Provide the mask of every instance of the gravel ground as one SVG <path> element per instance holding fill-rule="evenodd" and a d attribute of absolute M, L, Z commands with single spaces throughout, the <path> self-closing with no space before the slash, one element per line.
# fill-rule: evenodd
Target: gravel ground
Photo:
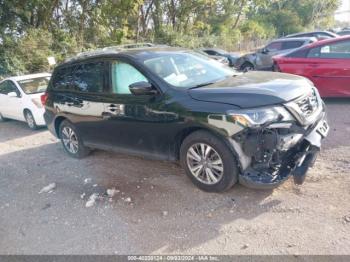
<path fill-rule="evenodd" d="M 310 172 L 303 186 L 294 186 L 291 180 L 273 191 L 257 191 L 238 186 L 223 194 L 211 194 L 202 192 L 194 187 L 176 164 L 99 151 L 82 160 L 71 159 L 63 151 L 61 144 L 45 129 L 34 132 L 29 130 L 24 123 L 10 121 L 0 124 L 0 254 L 181 254 L 350 254 L 350 100 L 327 100 L 331 132 L 314 167 Z M 95 193 L 100 194 L 91 207 L 86 207 L 89 196 Z M 38 193 L 41 189 L 51 183 L 56 183 L 56 188 L 49 192 Z M 106 189 L 116 188 L 115 195 L 111 198 L 105 194 Z"/>

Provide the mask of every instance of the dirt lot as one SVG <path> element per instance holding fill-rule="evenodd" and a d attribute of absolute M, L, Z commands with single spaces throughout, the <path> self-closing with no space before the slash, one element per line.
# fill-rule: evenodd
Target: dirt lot
<path fill-rule="evenodd" d="M 97 151 L 84 160 L 71 159 L 63 151 L 61 144 L 45 129 L 34 132 L 27 129 L 24 123 L 10 121 L 0 124 L 0 254 L 128 254 L 132 253 L 147 254 L 287 254 L 350 254 L 350 100 L 327 100 L 331 130 L 320 156 L 303 186 L 297 187 L 289 181 L 274 191 L 257 191 L 238 186 L 223 194 L 211 194 L 202 192 L 195 188 L 176 164 L 146 160 L 119 154 Z M 92 207 L 85 206 L 89 196 L 98 192 L 100 196 Z M 57 183 L 52 193 L 37 193 L 50 183 Z M 112 199 L 104 195 L 106 190 L 114 187 L 119 191 Z"/>

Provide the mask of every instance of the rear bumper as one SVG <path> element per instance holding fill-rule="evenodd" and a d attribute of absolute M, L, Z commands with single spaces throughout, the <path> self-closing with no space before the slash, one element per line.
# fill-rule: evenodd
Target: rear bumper
<path fill-rule="evenodd" d="M 54 114 L 47 110 L 46 110 L 43 116 L 45 122 L 50 133 L 56 137 L 58 137 L 58 135 L 56 131 L 55 123 L 54 119 L 55 120 Z"/>

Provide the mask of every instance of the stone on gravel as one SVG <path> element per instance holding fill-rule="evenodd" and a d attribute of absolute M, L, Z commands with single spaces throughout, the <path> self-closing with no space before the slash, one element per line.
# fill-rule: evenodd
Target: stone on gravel
<path fill-rule="evenodd" d="M 53 191 L 56 187 L 56 183 L 52 183 L 42 188 L 39 192 L 39 194 L 45 193 L 49 193 Z"/>
<path fill-rule="evenodd" d="M 87 207 L 91 207 L 94 206 L 95 203 L 98 198 L 98 194 L 97 193 L 93 193 L 95 194 L 90 195 L 89 200 L 87 201 L 85 206 Z"/>
<path fill-rule="evenodd" d="M 124 199 L 124 201 L 130 203 L 131 202 L 131 198 L 129 197 L 128 197 Z"/>
<path fill-rule="evenodd" d="M 116 194 L 120 192 L 120 191 L 115 188 L 110 188 L 112 189 L 107 189 L 107 191 L 106 192 L 109 197 L 112 197 Z"/>

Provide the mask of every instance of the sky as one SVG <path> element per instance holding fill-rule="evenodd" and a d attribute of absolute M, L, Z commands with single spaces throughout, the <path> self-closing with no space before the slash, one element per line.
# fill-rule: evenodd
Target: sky
<path fill-rule="evenodd" d="M 338 10 L 337 10 L 335 15 L 335 19 L 341 21 L 345 21 L 350 22 L 350 0 L 342 0 L 342 3 Z"/>

